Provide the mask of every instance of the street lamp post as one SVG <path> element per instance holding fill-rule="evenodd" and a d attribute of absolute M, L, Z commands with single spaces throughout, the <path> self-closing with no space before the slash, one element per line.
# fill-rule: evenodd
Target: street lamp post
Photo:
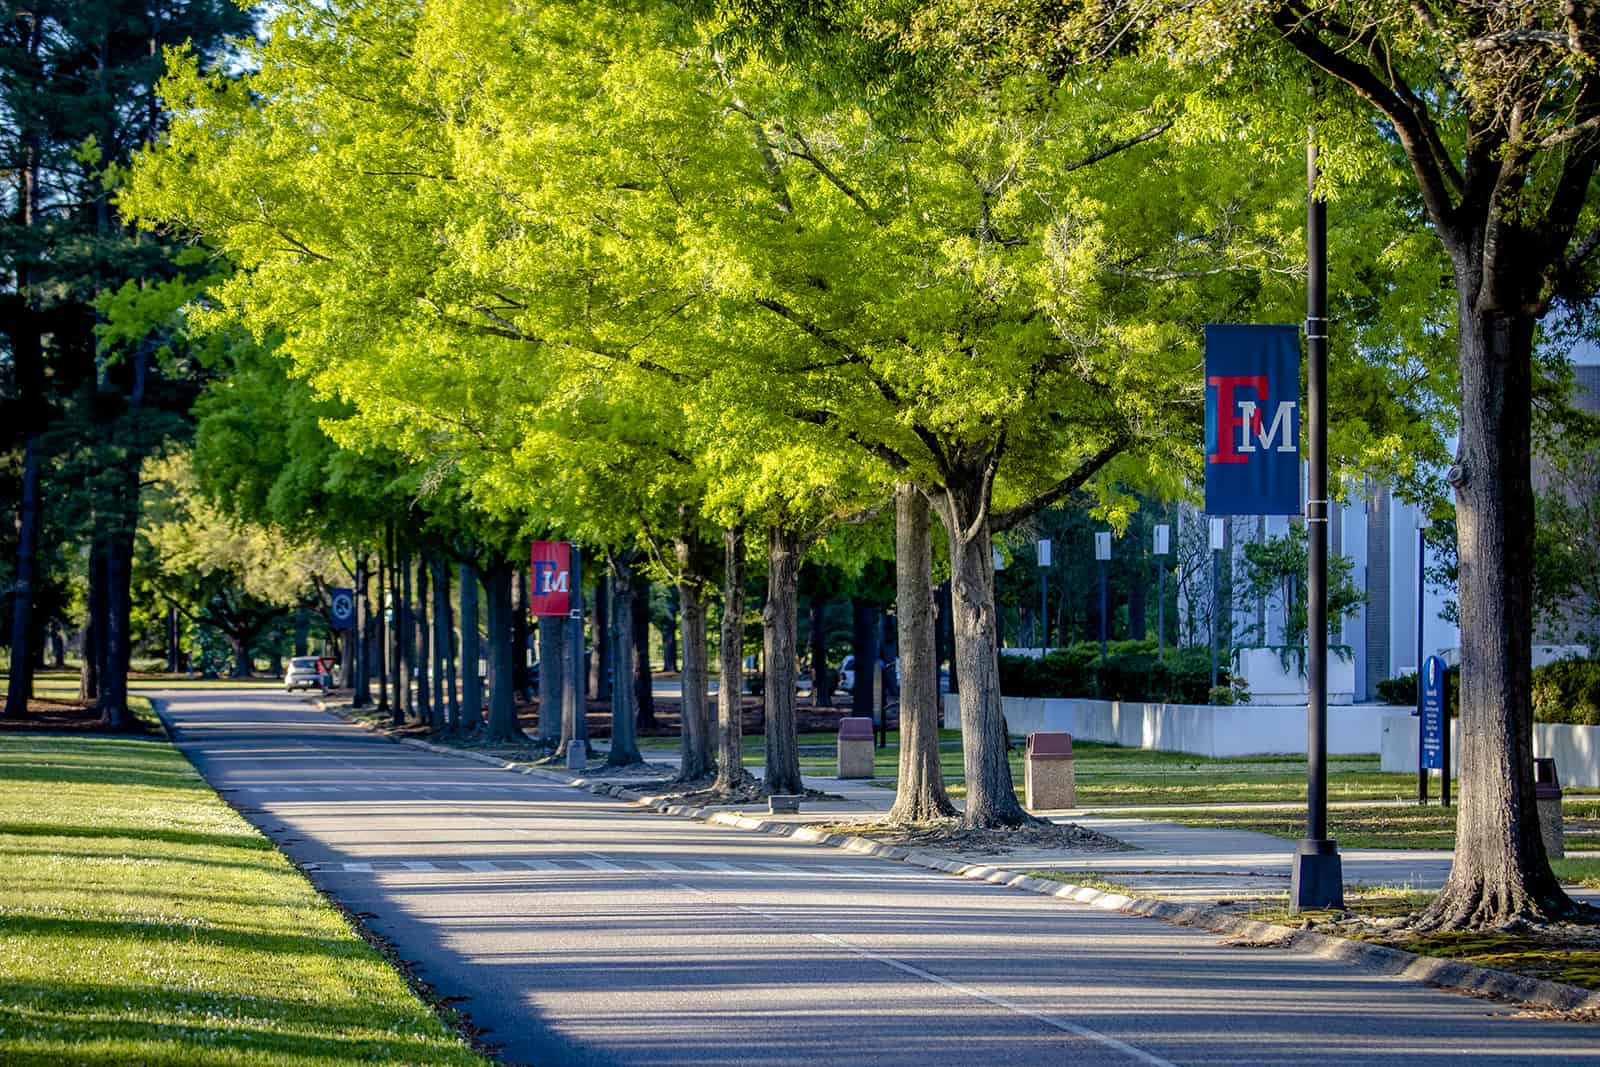
<path fill-rule="evenodd" d="M 1416 691 L 1417 713 L 1419 721 L 1419 753 L 1421 750 L 1421 739 L 1424 726 L 1423 700 L 1424 688 L 1424 634 L 1425 546 L 1426 532 L 1431 526 L 1431 522 L 1419 503 L 1416 521 L 1418 558 L 1417 567 L 1416 659 L 1417 687 Z M 1425 772 L 1420 772 L 1418 778 L 1418 793 L 1419 805 L 1426 805 L 1428 797 L 1427 776 Z"/>
<path fill-rule="evenodd" d="M 1158 576 L 1158 620 L 1157 624 L 1158 640 L 1158 660 L 1164 660 L 1164 587 L 1165 557 L 1169 554 L 1170 542 L 1170 527 L 1165 524 L 1157 524 L 1154 529 L 1154 554 L 1157 558 Z"/>
<path fill-rule="evenodd" d="M 1336 843 L 1327 835 L 1327 547 L 1328 543 L 1327 428 L 1327 228 L 1326 206 L 1316 195 L 1319 170 L 1314 129 L 1307 143 L 1307 227 L 1308 273 L 1306 334 L 1307 342 L 1307 392 L 1308 490 L 1305 510 L 1308 540 L 1308 790 L 1307 833 L 1295 852 L 1291 878 L 1291 910 L 1343 907 L 1342 865 Z"/>
<path fill-rule="evenodd" d="M 1040 613 L 1039 618 L 1041 656 L 1048 651 L 1049 643 L 1047 601 L 1048 570 L 1052 563 L 1052 542 L 1048 539 L 1041 539 L 1038 543 L 1038 555 L 1037 560 L 1040 574 L 1041 588 Z"/>
<path fill-rule="evenodd" d="M 1212 580 L 1213 603 L 1211 633 L 1211 689 L 1216 690 L 1219 681 L 1218 649 L 1221 638 L 1221 557 L 1225 542 L 1225 518 L 1212 517 L 1209 524 L 1209 545 L 1213 557 Z"/>
<path fill-rule="evenodd" d="M 1096 559 L 1099 563 L 1100 577 L 1100 613 L 1101 661 L 1103 667 L 1107 661 L 1108 638 L 1108 616 L 1107 569 L 1111 554 L 1111 531 L 1100 531 L 1095 534 Z"/>

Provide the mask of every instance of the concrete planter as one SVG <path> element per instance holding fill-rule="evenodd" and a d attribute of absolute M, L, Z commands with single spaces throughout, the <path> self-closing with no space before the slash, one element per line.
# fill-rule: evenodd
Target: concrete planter
<path fill-rule="evenodd" d="M 1561 787 L 1600 788 L 1600 727 L 1544 723 L 1535 723 L 1533 730 L 1534 756 L 1554 758 Z M 1386 772 L 1415 773 L 1418 765 L 1418 718 L 1405 711 L 1390 707 L 1385 710 L 1382 728 L 1381 769 Z M 1451 731 L 1451 765 L 1453 772 L 1459 767 L 1457 743 L 1459 728 Z"/>
<path fill-rule="evenodd" d="M 1285 669 L 1279 651 L 1272 648 L 1245 648 L 1235 652 L 1234 676 L 1248 688 L 1251 706 L 1305 706 L 1308 698 L 1307 680 L 1292 658 L 1289 668 Z M 1345 658 L 1330 649 L 1328 660 L 1328 700 L 1330 705 L 1347 705 L 1352 703 L 1355 685 L 1355 665 L 1353 657 Z"/>
<path fill-rule="evenodd" d="M 1105 701 L 1076 698 L 1007 698 L 1003 698 L 1007 730 L 1013 737 L 1038 732 L 1065 732 L 1080 740 L 1214 757 L 1304 753 L 1308 742 L 1306 706 L 1240 706 L 1226 707 Z M 1378 705 L 1336 705 L 1328 707 L 1328 751 L 1333 755 L 1365 754 L 1380 751 L 1384 716 L 1392 714 L 1394 709 Z M 945 728 L 960 729 L 959 696 L 945 695 Z"/>

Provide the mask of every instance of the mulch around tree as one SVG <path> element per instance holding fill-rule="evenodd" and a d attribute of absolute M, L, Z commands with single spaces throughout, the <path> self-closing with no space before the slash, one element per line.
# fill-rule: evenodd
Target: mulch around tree
<path fill-rule="evenodd" d="M 155 725 L 135 716 L 126 730 L 108 730 L 101 726 L 99 709 L 91 702 L 34 699 L 29 701 L 27 715 L 19 717 L 0 717 L 0 732 L 109 733 L 124 736 L 158 736 L 161 732 Z"/>
<path fill-rule="evenodd" d="M 813 827 L 818 830 L 856 835 L 884 843 L 938 851 L 998 854 L 1017 849 L 1043 849 L 1048 848 L 1098 852 L 1133 851 L 1133 847 L 1110 835 L 1071 823 L 1059 824 L 1042 820 L 1012 829 L 967 829 L 961 827 L 958 819 L 953 818 L 927 824 L 898 824 L 883 822 L 840 823 Z"/>

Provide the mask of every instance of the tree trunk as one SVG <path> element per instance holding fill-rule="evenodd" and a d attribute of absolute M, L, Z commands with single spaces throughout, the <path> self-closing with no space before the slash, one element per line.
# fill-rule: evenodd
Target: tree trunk
<path fill-rule="evenodd" d="M 365 547 L 357 546 L 353 595 L 354 616 L 350 636 L 352 671 L 352 708 L 365 708 L 372 704 L 369 676 L 369 630 L 370 608 L 368 601 L 369 572 L 368 567 L 369 557 Z"/>
<path fill-rule="evenodd" d="M 42 381 L 37 387 L 18 389 L 23 408 L 19 413 L 28 424 L 24 439 L 24 454 L 22 495 L 16 523 L 18 537 L 17 564 L 15 573 L 10 675 L 3 713 L 5 717 L 20 717 L 26 715 L 33 688 L 33 616 L 38 566 L 38 546 L 41 506 L 41 464 L 39 435 L 33 426 L 38 416 L 34 411 L 42 402 L 42 397 L 33 394 L 42 390 Z M 42 377 L 37 333 L 24 326 L 13 335 L 15 374 L 19 387 Z"/>
<path fill-rule="evenodd" d="M 108 539 L 106 559 L 107 592 L 104 671 L 101 678 L 99 707 L 102 727 L 113 730 L 129 729 L 134 723 L 128 707 L 128 677 L 132 647 L 131 622 L 131 587 L 134 532 L 124 516 L 124 522 Z M 136 482 L 132 492 L 137 493 Z"/>
<path fill-rule="evenodd" d="M 458 729 L 460 707 L 454 687 L 454 641 L 450 602 L 449 573 L 446 563 L 439 557 L 430 557 L 429 565 L 433 596 L 432 658 L 432 697 L 435 726 L 451 731 Z M 450 665 L 449 681 L 446 685 L 446 664 Z"/>
<path fill-rule="evenodd" d="M 1456 845 L 1450 875 L 1440 894 L 1417 921 L 1419 929 L 1498 927 L 1516 920 L 1544 921 L 1566 917 L 1579 910 L 1552 875 L 1540 832 L 1533 777 L 1531 650 L 1533 603 L 1534 516 L 1529 419 L 1532 397 L 1533 319 L 1509 314 L 1479 313 L 1464 299 L 1460 316 L 1461 420 L 1457 467 L 1450 472 L 1457 499 L 1461 644 L 1459 801 Z"/>
<path fill-rule="evenodd" d="M 745 554 L 743 528 L 731 527 L 723 531 L 724 565 L 723 608 L 719 647 L 720 673 L 718 696 L 718 773 L 713 789 L 720 793 L 730 793 L 746 784 L 750 778 L 743 765 L 742 751 L 743 629 Z"/>
<path fill-rule="evenodd" d="M 613 601 L 611 613 L 614 635 L 609 645 L 615 650 L 616 661 L 612 670 L 612 735 L 607 766 L 630 766 L 644 762 L 637 744 L 635 694 L 633 683 L 635 646 L 633 639 L 637 594 L 634 577 L 635 552 L 609 555 L 609 580 Z"/>
<path fill-rule="evenodd" d="M 959 693 L 959 673 L 955 658 L 954 641 L 954 622 L 952 582 L 947 580 L 939 586 L 939 630 L 942 647 L 940 655 L 942 661 L 949 664 L 948 692 Z M 1064 633 L 1058 625 L 1058 632 Z"/>
<path fill-rule="evenodd" d="M 916 487 L 903 483 L 896 487 L 896 606 L 901 664 L 899 715 L 899 764 L 896 797 L 888 818 L 894 822 L 922 823 L 957 813 L 947 794 L 940 764 L 939 736 L 940 708 L 937 686 L 938 673 L 931 574 L 932 557 L 930 512 L 925 497 Z"/>
<path fill-rule="evenodd" d="M 104 656 L 105 612 L 106 596 L 103 539 L 95 538 L 91 545 L 88 562 L 87 601 L 87 615 L 84 633 L 83 662 L 80 674 L 80 699 L 98 701 Z"/>
<path fill-rule="evenodd" d="M 670 673 L 679 672 L 678 637 L 680 622 L 677 588 L 669 586 L 666 600 L 667 622 L 662 628 L 663 658 L 663 671 Z"/>
<path fill-rule="evenodd" d="M 414 678 L 415 656 L 412 600 L 411 558 L 409 552 L 402 551 L 397 556 L 397 588 L 396 609 L 397 654 L 400 673 L 396 689 L 396 704 L 403 718 L 408 721 L 414 717 L 415 709 Z"/>
<path fill-rule="evenodd" d="M 474 732 L 483 725 L 483 703 L 478 666 L 480 655 L 478 627 L 478 573 L 475 565 L 463 562 L 459 569 L 460 632 L 461 686 L 461 713 L 458 719 L 465 731 Z"/>
<path fill-rule="evenodd" d="M 430 582 L 428 553 L 424 552 L 415 557 L 416 599 L 415 629 L 417 656 L 416 662 L 417 684 L 416 703 L 418 720 L 435 731 L 442 727 L 442 711 L 434 699 L 437 681 L 431 668 L 436 659 L 429 622 L 430 618 Z"/>
<path fill-rule="evenodd" d="M 953 465 L 947 489 L 937 490 L 934 498 L 949 536 L 952 573 L 952 611 L 956 656 L 961 681 L 960 700 L 965 784 L 967 788 L 962 824 L 966 828 L 1018 827 L 1031 820 L 1017 799 L 1008 763 L 1008 742 L 999 685 L 992 540 L 989 523 L 990 455 L 967 456 Z"/>
<path fill-rule="evenodd" d="M 798 650 L 798 586 L 802 552 L 799 538 L 776 526 L 768 531 L 768 598 L 763 610 L 764 694 L 766 752 L 764 778 L 765 792 L 784 794 L 801 794 L 805 789 L 799 765 L 795 691 Z"/>
<path fill-rule="evenodd" d="M 386 521 L 384 541 L 378 560 L 378 614 L 375 628 L 378 646 L 381 651 L 378 664 L 379 690 L 379 714 L 391 716 L 391 722 L 398 722 L 398 717 L 390 703 L 391 680 L 393 673 L 393 643 L 390 627 L 390 576 L 393 545 L 392 529 Z"/>
<path fill-rule="evenodd" d="M 815 706 L 832 708 L 833 685 L 829 668 L 826 628 L 827 599 L 818 594 L 812 599 L 810 614 L 810 654 L 813 678 L 813 701 Z"/>
<path fill-rule="evenodd" d="M 862 599 L 852 599 L 853 650 L 852 716 L 873 718 L 873 675 L 879 656 L 877 637 L 877 612 L 874 606 Z"/>
<path fill-rule="evenodd" d="M 570 667 L 571 658 L 566 638 L 569 625 L 565 617 L 545 616 L 540 619 L 538 625 L 539 655 L 540 660 L 538 737 L 540 742 L 554 748 L 559 747 L 562 733 L 562 709 L 564 678 Z"/>
<path fill-rule="evenodd" d="M 527 571 L 519 564 L 516 568 L 516 579 L 513 587 L 512 624 L 514 628 L 514 686 L 518 696 L 531 695 L 533 689 L 529 664 L 529 653 L 531 642 L 531 618 L 528 611 L 530 602 Z"/>
<path fill-rule="evenodd" d="M 609 618 L 610 604 L 608 576 L 603 572 L 597 576 L 592 614 L 594 654 L 592 658 L 592 674 L 590 689 L 598 703 L 609 702 L 612 698 L 612 669 L 613 651 L 611 626 Z"/>
<path fill-rule="evenodd" d="M 680 574 L 679 599 L 682 626 L 681 721 L 680 739 L 681 759 L 681 777 L 686 781 L 706 776 L 714 767 L 707 709 L 708 672 L 708 651 L 706 609 L 702 585 L 703 575 L 695 564 L 693 547 L 686 541 L 679 541 L 676 546 Z"/>
<path fill-rule="evenodd" d="M 508 563 L 498 562 L 489 570 L 488 591 L 488 640 L 490 691 L 487 736 L 491 742 L 512 743 L 526 740 L 516 721 L 514 695 L 513 647 L 515 640 L 515 627 L 513 623 L 512 594 L 514 580 L 513 569 Z"/>
<path fill-rule="evenodd" d="M 308 655 L 309 647 L 309 612 L 304 604 L 300 604 L 295 607 L 294 620 L 294 656 L 301 657 Z"/>
<path fill-rule="evenodd" d="M 636 588 L 631 637 L 633 673 L 632 681 L 637 709 L 637 731 L 653 730 L 656 725 L 650 655 L 650 621 L 651 587 L 649 582 L 637 568 L 632 579 Z"/>

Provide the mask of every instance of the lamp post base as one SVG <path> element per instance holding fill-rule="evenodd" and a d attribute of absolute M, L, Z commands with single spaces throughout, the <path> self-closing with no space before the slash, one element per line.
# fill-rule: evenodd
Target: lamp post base
<path fill-rule="evenodd" d="M 1292 864 L 1290 902 L 1291 910 L 1297 912 L 1310 909 L 1340 908 L 1344 906 L 1341 858 L 1334 840 L 1305 839 L 1299 842 Z"/>

